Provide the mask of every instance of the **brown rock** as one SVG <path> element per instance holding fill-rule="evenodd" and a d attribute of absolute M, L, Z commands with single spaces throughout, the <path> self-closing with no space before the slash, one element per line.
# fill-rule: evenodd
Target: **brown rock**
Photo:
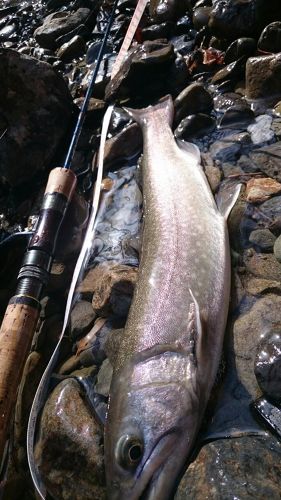
<path fill-rule="evenodd" d="M 195 82 L 187 86 L 176 98 L 174 102 L 175 108 L 175 123 L 177 124 L 186 116 L 202 112 L 208 112 L 212 110 L 213 104 L 213 99 L 209 92 L 205 88 L 203 84 Z"/>
<path fill-rule="evenodd" d="M 43 410 L 40 426 L 39 439 L 36 449 L 36 455 L 40 472 L 48 490 L 55 499 L 76 500 L 83 498 L 83 500 L 103 500 L 105 496 L 105 485 L 103 459 L 102 432 L 94 418 L 91 410 L 88 405 L 78 382 L 70 378 L 60 383 L 51 394 Z"/>
<path fill-rule="evenodd" d="M 247 182 L 246 191 L 246 198 L 248 202 L 255 203 L 261 202 L 265 201 L 275 194 L 281 192 L 281 184 L 275 180 L 270 178 L 252 178 Z"/>
<path fill-rule="evenodd" d="M 209 165 L 208 164 L 205 168 L 205 173 L 206 175 L 212 191 L 214 193 L 216 192 L 220 184 L 221 178 L 222 177 L 221 170 L 217 167 Z"/>
<path fill-rule="evenodd" d="M 100 316 L 107 316 L 113 313 L 119 316 L 126 316 L 129 309 L 138 272 L 137 269 L 125 265 L 113 263 L 102 263 L 95 268 L 91 274 L 92 280 L 92 289 L 94 294 L 92 302 L 93 308 Z"/>
<path fill-rule="evenodd" d="M 278 262 L 273 254 L 258 253 L 254 253 L 253 255 L 249 257 L 247 256 L 244 258 L 246 267 L 250 273 L 257 277 L 266 279 L 275 280 L 281 280 L 281 266 L 279 262 Z"/>
<path fill-rule="evenodd" d="M 246 96 L 251 99 L 256 99 L 264 97 L 271 97 L 281 92 L 281 53 L 272 55 L 248 58 L 246 66 Z"/>
<path fill-rule="evenodd" d="M 142 147 L 142 135 L 140 127 L 135 123 L 126 126 L 118 133 L 113 137 L 107 140 L 105 144 L 104 159 L 104 165 L 109 167 L 113 163 L 115 163 L 121 160 L 133 158 L 136 154 L 140 152 Z M 97 159 L 94 157 L 94 163 Z"/>
<path fill-rule="evenodd" d="M 251 278 L 246 282 L 245 286 L 246 290 L 252 295 L 262 295 L 268 293 L 280 293 L 281 291 L 281 283 L 278 281 L 274 281 L 261 278 Z"/>

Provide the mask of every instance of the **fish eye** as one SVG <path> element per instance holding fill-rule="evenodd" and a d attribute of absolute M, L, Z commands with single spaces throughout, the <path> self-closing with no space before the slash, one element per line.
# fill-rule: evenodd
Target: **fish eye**
<path fill-rule="evenodd" d="M 139 437 L 127 435 L 120 438 L 117 444 L 116 451 L 116 456 L 117 460 L 122 467 L 127 468 L 133 468 L 137 466 L 141 460 L 143 455 L 143 448 L 144 448 L 142 440 Z"/>

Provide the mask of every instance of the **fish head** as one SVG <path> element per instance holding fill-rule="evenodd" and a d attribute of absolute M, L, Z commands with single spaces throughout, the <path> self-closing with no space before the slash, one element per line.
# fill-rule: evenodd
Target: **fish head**
<path fill-rule="evenodd" d="M 187 459 L 198 428 L 200 408 L 196 385 L 196 368 L 183 353 L 167 351 L 129 364 L 114 380 L 110 398 L 109 413 L 105 429 L 105 456 L 108 496 L 109 500 L 136 500 L 140 498 L 147 500 L 164 499 L 168 498 Z"/>

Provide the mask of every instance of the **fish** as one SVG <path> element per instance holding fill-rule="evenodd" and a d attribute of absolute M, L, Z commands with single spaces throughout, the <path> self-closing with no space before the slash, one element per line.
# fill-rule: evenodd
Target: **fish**
<path fill-rule="evenodd" d="M 166 96 L 156 104 L 140 110 L 126 109 L 142 128 L 143 142 L 142 176 L 144 204 L 144 223 L 139 273 L 133 299 L 115 362 L 105 426 L 105 464 L 108 499 L 113 500 L 136 500 L 140 498 L 148 500 L 164 500 L 169 498 L 192 449 L 216 375 L 220 360 L 229 304 L 230 286 L 230 251 L 226 219 L 239 194 L 240 185 L 227 190 L 227 196 L 219 196 L 217 206 L 200 163 L 200 150 L 192 143 L 177 143 L 172 133 L 173 103 L 171 96 Z"/>

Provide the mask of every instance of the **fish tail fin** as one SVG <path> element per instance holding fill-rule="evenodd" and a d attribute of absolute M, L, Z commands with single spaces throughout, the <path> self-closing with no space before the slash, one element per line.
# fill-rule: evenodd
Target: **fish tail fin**
<path fill-rule="evenodd" d="M 242 184 L 240 183 L 229 181 L 227 181 L 221 185 L 218 193 L 216 196 L 216 200 L 217 206 L 222 216 L 223 216 L 226 221 L 228 217 L 238 198 L 241 190 Z"/>
<path fill-rule="evenodd" d="M 159 100 L 155 105 L 151 105 L 145 108 L 140 109 L 136 109 L 124 107 L 125 111 L 142 127 L 146 122 L 156 117 L 156 115 L 161 114 L 161 117 L 163 120 L 167 120 L 170 126 L 172 125 L 174 114 L 174 108 L 172 98 L 169 94 Z"/>

